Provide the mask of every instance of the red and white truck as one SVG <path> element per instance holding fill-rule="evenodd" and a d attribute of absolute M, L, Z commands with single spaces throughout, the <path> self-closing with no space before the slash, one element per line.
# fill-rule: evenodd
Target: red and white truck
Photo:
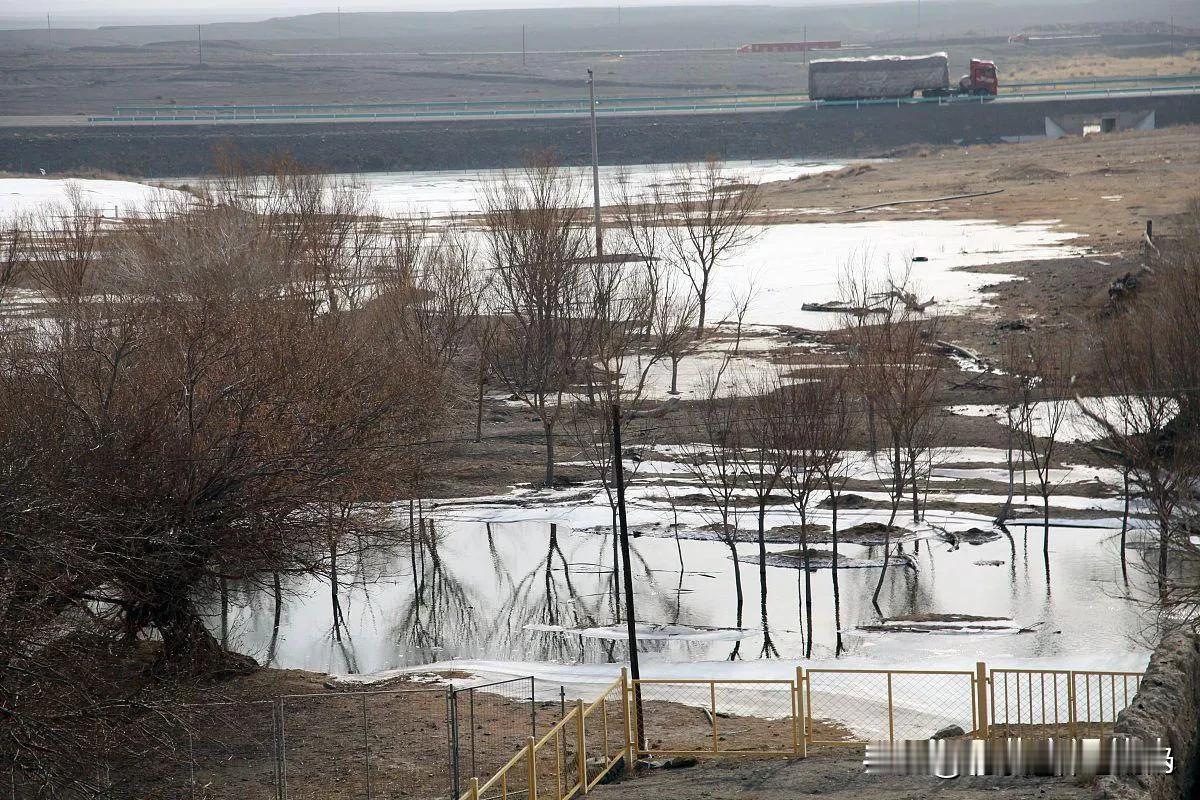
<path fill-rule="evenodd" d="M 808 66 L 809 98 L 813 100 L 857 100 L 911 98 L 919 94 L 924 97 L 945 97 L 957 95 L 995 96 L 998 90 L 997 72 L 994 62 L 972 58 L 969 73 L 952 86 L 949 77 L 949 61 L 946 52 L 919 56 L 904 56 L 890 55 L 855 58 L 823 59 L 810 62 Z"/>

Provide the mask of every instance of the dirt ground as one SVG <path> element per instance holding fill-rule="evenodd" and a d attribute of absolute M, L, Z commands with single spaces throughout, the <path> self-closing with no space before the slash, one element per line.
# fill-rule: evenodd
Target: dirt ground
<path fill-rule="evenodd" d="M 1010 778 L 964 778 L 945 780 L 929 777 L 872 776 L 864 773 L 861 748 L 823 748 L 810 750 L 807 759 L 709 760 L 690 768 L 646 771 L 617 784 L 596 787 L 588 795 L 599 800 L 658 800 L 664 797 L 685 797 L 691 800 L 793 800 L 800 797 L 815 796 L 840 800 L 917 800 L 925 798 L 945 798 L 949 800 L 978 800 L 1002 797 L 1008 800 L 1081 800 L 1092 797 L 1090 786 L 1066 779 Z"/>

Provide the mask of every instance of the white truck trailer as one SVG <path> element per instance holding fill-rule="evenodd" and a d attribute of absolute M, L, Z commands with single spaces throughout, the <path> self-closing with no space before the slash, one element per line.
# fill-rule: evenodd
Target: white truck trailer
<path fill-rule="evenodd" d="M 941 52 L 920 56 L 883 55 L 858 58 L 827 59 L 811 61 L 808 66 L 809 98 L 813 100 L 850 100 L 912 97 L 918 92 L 928 96 L 935 96 L 949 92 L 949 70 L 947 53 Z"/>

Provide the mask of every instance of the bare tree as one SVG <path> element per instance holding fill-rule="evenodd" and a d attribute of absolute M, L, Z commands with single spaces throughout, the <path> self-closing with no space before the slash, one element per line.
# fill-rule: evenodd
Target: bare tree
<path fill-rule="evenodd" d="M 668 187 L 660 185 L 654 188 L 652 206 L 658 224 L 665 233 L 665 245 L 659 248 L 663 258 L 686 278 L 692 288 L 697 305 L 698 329 L 703 334 L 707 318 L 710 285 L 715 269 L 752 242 L 758 232 L 750 223 L 751 213 L 760 203 L 760 191 L 757 185 L 748 183 L 728 170 L 722 161 L 712 158 L 701 164 L 688 164 L 677 168 Z"/>
<path fill-rule="evenodd" d="M 591 239 L 582 210 L 578 183 L 546 159 L 534 161 L 518 174 L 508 174 L 485 192 L 484 200 L 489 262 L 494 273 L 491 313 L 498 318 L 495 334 L 486 349 L 491 365 L 490 372 L 502 380 L 507 388 L 539 417 L 543 430 L 545 447 L 545 486 L 554 486 L 555 431 L 569 393 L 579 380 L 587 349 L 588 321 L 584 313 Z"/>
<path fill-rule="evenodd" d="M 398 535 L 375 501 L 393 498 L 409 445 L 424 444 L 445 421 L 454 375 L 427 362 L 424 347 L 354 301 L 359 293 L 315 296 L 302 282 L 303 252 L 344 252 L 346 271 L 357 270 L 353 248 L 331 248 L 328 236 L 343 242 L 344 227 L 322 228 L 323 204 L 311 198 L 304 211 L 266 215 L 247 197 L 235 202 L 166 207 L 113 234 L 86 220 L 52 216 L 36 229 L 75 240 L 70 259 L 52 248 L 33 248 L 31 272 L 42 303 L 37 337 L 0 332 L 0 459 L 7 467 L 0 491 L 0 646 L 0 763 L 13 786 L 32 784 L 43 794 L 66 788 L 85 796 L 102 796 L 93 766 L 133 752 L 135 737 L 125 725 L 138 712 L 137 691 L 101 677 L 144 646 L 154 647 L 154 674 L 174 677 L 252 669 L 254 663 L 205 626 L 202 609 L 220 599 L 227 609 L 231 589 L 275 588 L 281 574 L 329 578 L 335 597 L 344 559 L 394 545 Z M 307 230 L 307 247 L 297 249 L 295 230 Z M 320 182 L 296 179 L 325 197 Z M 329 260 L 330 277 L 341 270 Z"/>
<path fill-rule="evenodd" d="M 850 373 L 859 393 L 883 425 L 889 438 L 884 469 L 890 483 L 891 511 L 884 544 L 884 560 L 872 600 L 878 612 L 878 600 L 891 558 L 891 531 L 905 496 L 910 497 L 913 522 L 921 520 L 920 486 L 923 477 L 928 479 L 928 469 L 921 466 L 922 457 L 927 456 L 937 430 L 937 406 L 935 400 L 941 368 L 940 358 L 931 351 L 930 344 L 937 339 L 938 316 L 925 314 L 904 301 L 906 281 L 889 278 L 887 291 L 878 291 L 869 276 L 848 276 L 842 288 L 850 307 L 872 307 L 874 311 L 870 318 L 855 317 L 849 321 L 850 355 Z"/>
<path fill-rule="evenodd" d="M 1075 407 L 1070 398 L 1074 381 L 1073 344 L 1063 336 L 1047 335 L 1030 339 L 1023 350 L 1016 349 L 1011 353 L 1007 370 L 1016 382 L 1013 421 L 1021 447 L 1023 458 L 1033 467 L 1043 508 L 1043 554 L 1046 572 L 1049 580 L 1050 497 L 1058 482 L 1053 479 L 1054 460 L 1062 442 L 1063 428 L 1070 420 Z"/>
<path fill-rule="evenodd" d="M 743 619 L 744 599 L 741 571 L 737 548 L 740 537 L 740 494 L 746 481 L 741 468 L 740 453 L 743 446 L 739 418 L 742 399 L 735 386 L 719 397 L 716 376 L 708 375 L 701 380 L 706 400 L 695 413 L 694 420 L 700 439 L 685 450 L 689 471 L 711 502 L 711 509 L 702 512 L 711 519 L 710 527 L 715 529 L 718 537 L 728 548 L 733 565 L 736 605 L 736 627 L 741 628 Z M 730 660 L 737 659 L 740 649 L 740 640 L 730 655 Z"/>

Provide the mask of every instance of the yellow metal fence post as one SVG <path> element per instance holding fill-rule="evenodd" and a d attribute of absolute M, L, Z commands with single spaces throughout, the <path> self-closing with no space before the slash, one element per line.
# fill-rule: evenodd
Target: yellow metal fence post
<path fill-rule="evenodd" d="M 807 731 L 805 706 L 803 698 L 804 678 L 804 672 L 803 667 L 797 666 L 793 696 L 793 750 L 801 758 L 807 758 Z"/>
<path fill-rule="evenodd" d="M 527 740 L 526 748 L 527 772 L 528 800 L 537 800 L 537 784 L 536 743 L 534 737 L 530 736 Z"/>
<path fill-rule="evenodd" d="M 627 668 L 621 667 L 621 698 L 624 738 L 623 748 L 625 753 L 625 767 L 626 773 L 632 775 L 634 770 L 635 743 L 632 735 L 630 706 L 634 699 L 632 691 L 629 685 L 628 672 Z"/>
<path fill-rule="evenodd" d="M 719 750 L 719 743 L 717 721 L 716 692 L 716 683 L 710 681 L 710 717 L 712 724 L 712 751 L 715 755 Z"/>
<path fill-rule="evenodd" d="M 975 684 L 976 698 L 975 702 L 977 717 L 976 738 L 987 738 L 989 726 L 989 717 L 987 683 L 988 679 L 986 663 L 981 661 L 976 664 Z"/>
<path fill-rule="evenodd" d="M 1073 738 L 1077 737 L 1077 719 L 1076 700 L 1075 677 L 1074 671 L 1069 671 L 1067 692 L 1068 700 L 1068 724 L 1069 736 Z"/>
<path fill-rule="evenodd" d="M 588 785 L 586 746 L 585 721 L 584 704 L 582 699 L 576 699 L 578 777 L 580 788 L 580 793 L 584 795 L 588 793 Z"/>
<path fill-rule="evenodd" d="M 479 800 L 479 781 L 477 777 L 472 777 L 470 785 L 470 794 L 471 800 Z"/>

